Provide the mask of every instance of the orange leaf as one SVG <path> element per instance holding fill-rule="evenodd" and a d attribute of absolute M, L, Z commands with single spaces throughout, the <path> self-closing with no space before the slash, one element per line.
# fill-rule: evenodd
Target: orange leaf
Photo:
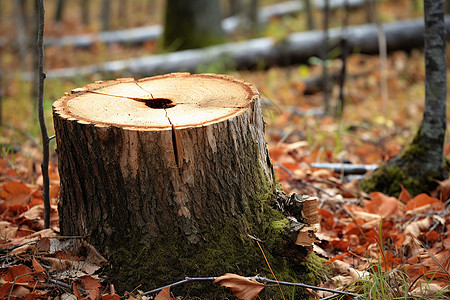
<path fill-rule="evenodd" d="M 26 266 L 22 264 L 21 265 L 17 265 L 8 267 L 8 269 L 3 279 L 8 282 L 14 282 L 19 283 L 23 283 L 34 282 L 34 279 L 32 275 L 28 275 L 32 273 L 32 270 Z"/>
<path fill-rule="evenodd" d="M 443 181 L 438 181 L 439 185 L 439 189 L 441 197 L 440 197 L 441 199 L 440 200 L 444 202 L 450 197 L 450 178 Z"/>
<path fill-rule="evenodd" d="M 31 197 L 30 192 L 31 194 L 31 189 L 25 184 L 18 181 L 14 181 L 3 184 L 3 189 L 0 196 L 6 200 L 4 204 L 1 205 L 5 208 L 12 207 L 10 206 L 21 205 L 19 206 L 25 205 L 29 203 Z"/>
<path fill-rule="evenodd" d="M 331 241 L 332 246 L 333 244 L 334 249 L 341 251 L 347 251 L 349 246 L 349 242 L 345 240 L 339 239 L 340 240 L 335 240 Z"/>
<path fill-rule="evenodd" d="M 331 260 L 329 261 L 333 262 L 337 260 L 341 260 L 343 261 L 345 256 L 352 255 L 348 252 L 345 252 L 345 253 L 338 255 L 329 259 Z"/>
<path fill-rule="evenodd" d="M 96 279 L 90 276 L 84 276 L 81 278 L 84 282 L 84 286 L 88 294 L 84 299 L 90 299 L 92 300 L 100 298 L 100 289 L 99 291 L 100 285 L 100 280 L 98 279 Z"/>
<path fill-rule="evenodd" d="M 398 201 L 395 197 L 391 197 L 379 192 L 374 192 L 370 194 L 372 200 L 366 204 L 366 208 L 368 212 L 377 214 L 383 217 L 383 218 L 397 214 L 399 212 L 399 208 Z"/>
<path fill-rule="evenodd" d="M 73 282 L 73 291 L 77 299 L 86 300 L 92 300 L 99 299 L 100 297 L 100 289 L 99 291 L 100 284 L 100 280 L 99 279 L 95 279 L 90 276 L 84 276 L 80 278 L 80 281 Z M 88 296 L 84 297 L 83 296 L 81 292 L 80 292 L 80 288 L 84 288 Z"/>
<path fill-rule="evenodd" d="M 34 271 L 38 273 L 45 272 L 45 270 L 33 256 L 32 263 Z"/>
<path fill-rule="evenodd" d="M 228 273 L 222 276 L 221 276 L 214 280 L 214 283 L 218 283 L 223 286 L 230 288 L 234 296 L 240 299 L 245 300 L 252 300 L 256 298 L 260 292 L 264 289 L 265 285 L 256 281 L 250 280 L 244 277 L 234 274 Z"/>
<path fill-rule="evenodd" d="M 318 213 L 322 216 L 321 225 L 323 227 L 328 230 L 332 230 L 334 226 L 335 222 L 334 223 L 333 215 L 329 212 L 325 210 L 318 208 Z"/>
<path fill-rule="evenodd" d="M 435 198 L 433 198 L 424 193 L 418 195 L 408 202 L 406 206 L 406 210 L 412 210 L 419 207 L 427 205 L 429 205 L 436 210 L 443 210 L 445 207 L 443 203 L 439 200 Z"/>
<path fill-rule="evenodd" d="M 0 299 L 8 299 L 8 297 L 10 290 L 12 286 L 12 282 L 7 282 L 0 286 Z"/>
<path fill-rule="evenodd" d="M 102 295 L 101 299 L 104 300 L 119 300 L 122 298 L 117 294 L 112 294 L 114 295 L 107 294 L 103 294 L 105 295 Z"/>
<path fill-rule="evenodd" d="M 409 193 L 404 187 L 405 186 L 401 185 L 401 191 L 398 198 L 402 203 L 406 204 L 412 199 Z"/>
<path fill-rule="evenodd" d="M 170 286 L 163 289 L 159 292 L 155 298 L 155 300 L 171 300 L 175 299 L 171 296 L 170 290 Z"/>

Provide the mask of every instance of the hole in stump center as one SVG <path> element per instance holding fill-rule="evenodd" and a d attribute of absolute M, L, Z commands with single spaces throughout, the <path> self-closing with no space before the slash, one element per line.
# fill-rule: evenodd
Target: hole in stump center
<path fill-rule="evenodd" d="M 164 98 L 155 98 L 153 99 L 145 100 L 145 105 L 151 108 L 158 109 L 164 109 L 174 107 L 175 105 L 172 100 Z"/>

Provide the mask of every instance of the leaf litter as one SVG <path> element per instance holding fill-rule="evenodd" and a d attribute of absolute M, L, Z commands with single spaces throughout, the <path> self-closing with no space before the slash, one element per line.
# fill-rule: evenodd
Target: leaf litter
<path fill-rule="evenodd" d="M 362 281 L 376 281 L 376 275 L 381 273 L 403 279 L 411 296 L 432 297 L 439 293 L 449 295 L 441 290 L 450 284 L 450 238 L 448 234 L 450 227 L 450 217 L 445 205 L 450 193 L 450 180 L 438 182 L 438 189 L 429 195 L 423 193 L 412 198 L 405 189 L 397 198 L 378 193 L 366 194 L 358 189 L 357 179 L 329 169 L 315 168 L 310 165 L 315 162 L 366 164 L 379 164 L 397 154 L 410 139 L 421 118 L 420 112 L 423 107 L 423 68 L 420 53 L 413 51 L 409 56 L 401 52 L 393 53 L 388 59 L 390 96 L 396 103 L 389 103 L 391 113 L 387 116 L 380 115 L 375 108 L 379 105 L 377 65 L 377 58 L 354 55 L 349 58 L 350 72 L 364 72 L 364 78 L 350 75 L 347 91 L 348 102 L 340 123 L 332 118 L 298 114 L 297 107 L 306 112 L 321 108 L 321 93 L 305 95 L 303 81 L 304 67 L 274 68 L 267 71 L 232 74 L 255 84 L 269 101 L 263 102 L 267 130 L 266 134 L 270 153 L 278 179 L 285 192 L 311 195 L 319 199 L 320 230 L 316 234 L 321 240 L 314 245 L 314 252 L 330 260 L 335 276 L 321 286 L 338 290 L 345 289 L 363 293 Z M 50 166 L 52 212 L 50 229 L 43 229 L 42 178 L 39 168 L 40 152 L 35 150 L 27 159 L 22 153 L 5 154 L 0 160 L 0 298 L 14 297 L 31 299 L 59 296 L 87 299 L 120 299 L 112 284 L 107 284 L 94 273 L 108 262 L 92 247 L 78 238 L 59 237 L 57 204 L 59 191 L 59 176 L 55 159 Z M 264 285 L 233 274 L 227 274 L 216 282 L 231 288 L 239 299 L 255 298 Z M 159 293 L 158 299 L 174 299 L 168 287 Z M 307 72 L 310 77 L 318 74 L 318 69 L 313 66 Z M 316 292 L 315 297 L 326 297 L 328 292 Z M 131 299 L 139 296 L 139 291 L 125 296 Z M 446 155 L 450 155 L 450 144 L 445 146 Z M 332 66 L 339 67 L 334 60 Z"/>

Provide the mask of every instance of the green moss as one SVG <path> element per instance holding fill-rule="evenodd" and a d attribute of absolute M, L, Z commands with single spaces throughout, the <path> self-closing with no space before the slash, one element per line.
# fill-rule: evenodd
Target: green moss
<path fill-rule="evenodd" d="M 425 192 L 431 191 L 436 188 L 437 184 L 435 179 L 443 179 L 443 166 L 437 170 L 429 170 L 425 166 L 427 157 L 427 145 L 424 145 L 420 137 L 421 133 L 420 128 L 412 143 L 405 148 L 400 154 L 378 168 L 369 178 L 365 179 L 360 182 L 360 188 L 367 192 L 373 192 L 377 191 L 394 196 L 398 196 L 401 190 L 401 184 L 413 196 Z"/>
<path fill-rule="evenodd" d="M 247 171 L 246 178 L 251 178 L 244 194 L 248 203 L 245 214 L 235 217 L 226 216 L 216 222 L 202 232 L 203 241 L 201 245 L 192 245 L 186 242 L 185 237 L 174 228 L 166 230 L 164 235 L 155 239 L 151 245 L 142 243 L 130 244 L 138 238 L 124 239 L 122 244 L 110 253 L 109 258 L 111 266 L 104 270 L 110 280 L 119 291 L 130 291 L 141 284 L 139 290 L 148 291 L 181 280 L 185 277 L 221 276 L 226 273 L 234 273 L 244 276 L 258 275 L 274 279 L 264 257 L 265 256 L 278 280 L 282 281 L 297 282 L 314 285 L 326 276 L 327 271 L 324 267 L 324 261 L 313 254 L 308 255 L 308 249 L 294 244 L 288 230 L 289 222 L 281 212 L 274 208 L 276 180 L 269 180 L 259 163 L 256 145 L 252 145 L 253 168 Z M 232 298 L 229 290 L 208 282 L 192 282 L 171 288 L 175 295 L 198 297 L 205 299 L 217 299 Z M 279 298 L 280 292 L 278 288 L 265 288 L 261 295 L 262 299 Z M 302 289 L 296 288 L 295 299 L 308 299 L 307 293 Z M 284 288 L 286 294 L 292 293 L 292 288 Z M 259 239 L 264 255 L 254 238 Z"/>

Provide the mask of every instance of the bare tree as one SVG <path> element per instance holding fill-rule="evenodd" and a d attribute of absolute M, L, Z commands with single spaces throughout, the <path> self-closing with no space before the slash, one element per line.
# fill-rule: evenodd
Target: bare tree
<path fill-rule="evenodd" d="M 25 3 L 24 1 L 14 1 L 14 6 L 15 24 L 17 40 L 18 53 L 20 62 L 20 67 L 23 72 L 26 68 L 26 63 L 27 45 L 27 41 L 26 16 L 24 15 L 25 11 L 24 7 Z"/>
<path fill-rule="evenodd" d="M 311 1 L 312 0 L 303 0 L 304 2 L 305 11 L 307 18 L 307 26 L 308 30 L 313 30 L 315 27 L 312 8 Z"/>
<path fill-rule="evenodd" d="M 110 29 L 110 15 L 111 7 L 110 0 L 103 0 L 102 3 L 101 19 L 102 23 L 102 30 L 105 31 Z"/>
<path fill-rule="evenodd" d="M 90 1 L 88 0 L 82 0 L 81 3 L 81 16 L 82 22 L 84 26 L 88 26 L 90 22 L 90 12 L 89 5 Z"/>
<path fill-rule="evenodd" d="M 49 139 L 46 126 L 44 114 L 43 100 L 45 75 L 44 71 L 44 48 L 43 44 L 44 30 L 44 19 L 45 15 L 44 0 L 36 0 L 37 14 L 39 17 L 39 22 L 37 38 L 37 50 L 39 59 L 38 68 L 39 80 L 38 105 L 39 109 L 38 110 L 40 127 L 42 136 L 43 150 L 43 161 L 41 166 L 42 170 L 43 180 L 44 214 L 44 228 L 50 228 L 50 212 L 49 189 L 49 174 L 48 170 L 49 160 Z"/>
<path fill-rule="evenodd" d="M 66 4 L 65 0 L 58 0 L 56 10 L 55 16 L 55 20 L 58 24 L 59 23 L 62 21 L 65 5 Z"/>
<path fill-rule="evenodd" d="M 231 16 L 238 15 L 240 13 L 241 9 L 241 0 L 229 0 L 229 15 Z"/>
<path fill-rule="evenodd" d="M 436 187 L 436 179 L 440 180 L 448 176 L 447 172 L 444 168 L 444 157 L 443 150 L 446 128 L 446 50 L 444 12 L 444 0 L 424 0 L 425 36 L 424 34 L 426 76 L 425 83 L 425 105 L 421 124 L 411 144 L 406 147 L 402 152 L 376 170 L 370 178 L 361 182 L 361 187 L 367 191 L 380 191 L 388 194 L 395 195 L 399 193 L 401 184 L 413 195 L 422 192 L 424 189 L 430 191 Z"/>
<path fill-rule="evenodd" d="M 219 0 L 167 0 L 166 5 L 165 26 L 164 31 L 163 44 L 166 49 L 174 50 L 178 50 L 194 48 L 199 48 L 210 45 L 220 43 L 224 41 L 224 33 L 221 26 L 222 17 Z"/>

